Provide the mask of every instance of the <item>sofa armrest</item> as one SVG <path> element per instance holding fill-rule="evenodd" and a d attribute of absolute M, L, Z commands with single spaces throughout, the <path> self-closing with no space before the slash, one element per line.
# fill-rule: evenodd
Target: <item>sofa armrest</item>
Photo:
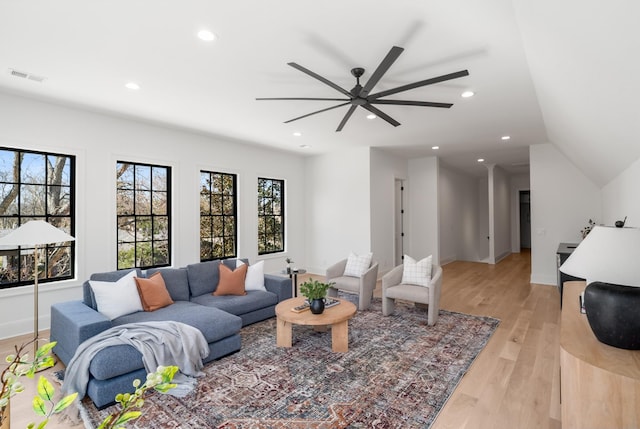
<path fill-rule="evenodd" d="M 51 321 L 50 340 L 58 343 L 52 351 L 67 365 L 74 354 L 79 345 L 86 340 L 112 327 L 111 321 L 105 316 L 86 305 L 81 301 L 68 301 L 66 302 L 56 303 L 51 306 Z"/>
<path fill-rule="evenodd" d="M 330 266 L 326 270 L 326 282 L 330 282 L 331 279 L 343 276 L 347 261 L 346 258 Z"/>
<path fill-rule="evenodd" d="M 267 290 L 274 293 L 278 296 L 278 302 L 288 299 L 292 297 L 292 282 L 290 278 L 276 275 L 266 274 L 264 276 L 264 283 Z"/>
<path fill-rule="evenodd" d="M 389 287 L 397 285 L 401 283 L 404 268 L 403 264 L 402 264 L 395 267 L 387 273 L 383 275 L 382 280 L 382 289 L 383 291 Z"/>

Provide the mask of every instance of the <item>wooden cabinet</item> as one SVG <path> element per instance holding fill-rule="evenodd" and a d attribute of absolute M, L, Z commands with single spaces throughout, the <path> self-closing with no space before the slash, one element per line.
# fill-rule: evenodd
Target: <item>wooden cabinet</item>
<path fill-rule="evenodd" d="M 585 314 L 579 312 L 579 296 L 585 287 L 585 282 L 566 282 L 564 286 L 564 303 L 561 316 L 560 349 L 562 429 L 573 428 L 587 429 L 626 428 L 640 428 L 640 351 L 632 351 L 612 347 L 598 341 L 590 328 Z"/>

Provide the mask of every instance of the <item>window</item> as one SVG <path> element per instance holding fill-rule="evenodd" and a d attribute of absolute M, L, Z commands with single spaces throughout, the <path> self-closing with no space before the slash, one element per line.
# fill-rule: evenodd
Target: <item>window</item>
<path fill-rule="evenodd" d="M 38 152 L 7 148 L 0 148 L 0 231 L 7 232 L 14 229 L 31 220 L 44 220 L 73 236 L 75 231 L 74 201 L 75 187 L 75 157 L 61 154 Z M 38 279 L 41 283 L 73 278 L 75 273 L 74 260 L 74 242 L 65 242 L 39 247 Z M 19 249 L 0 249 L 0 288 L 7 288 L 34 283 L 34 248 L 23 246 Z"/>
<path fill-rule="evenodd" d="M 271 179 L 265 178 L 258 178 L 258 255 L 285 251 L 284 250 L 284 180 Z"/>
<path fill-rule="evenodd" d="M 225 258 L 236 257 L 237 248 L 236 175 L 216 172 L 201 171 L 200 188 L 200 257 L 201 261 Z"/>
<path fill-rule="evenodd" d="M 169 265 L 171 260 L 170 220 L 171 195 L 170 191 L 171 171 L 170 167 L 117 161 L 117 269 L 161 267 Z"/>

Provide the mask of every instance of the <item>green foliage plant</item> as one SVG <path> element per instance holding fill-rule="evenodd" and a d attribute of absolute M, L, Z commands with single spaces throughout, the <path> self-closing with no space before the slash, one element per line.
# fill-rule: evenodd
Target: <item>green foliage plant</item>
<path fill-rule="evenodd" d="M 317 299 L 321 299 L 325 297 L 328 289 L 334 284 L 333 282 L 329 283 L 324 283 L 311 278 L 300 285 L 300 293 L 304 296 L 310 301 Z"/>
<path fill-rule="evenodd" d="M 0 426 L 3 422 L 4 410 L 8 406 L 10 398 L 24 391 L 24 386 L 20 381 L 20 377 L 34 378 L 35 373 L 54 366 L 55 362 L 50 353 L 57 342 L 49 342 L 37 349 L 34 360 L 30 362 L 26 349 L 34 340 L 15 348 L 15 353 L 7 356 L 5 360 L 7 365 L 0 374 L 2 385 L 0 392 Z M 135 389 L 134 393 L 118 394 L 115 399 L 121 407 L 105 418 L 98 429 L 124 429 L 127 423 L 140 417 L 145 395 L 149 390 L 155 390 L 161 393 L 166 393 L 177 385 L 171 382 L 180 368 L 176 366 L 159 366 L 155 372 L 148 374 L 144 385 L 139 379 L 134 380 L 133 385 Z M 32 402 L 33 409 L 36 415 L 44 419 L 39 423 L 29 423 L 27 429 L 44 429 L 52 416 L 60 413 L 68 407 L 76 400 L 78 393 L 72 393 L 55 402 L 55 388 L 46 377 L 40 375 L 37 386 L 37 393 Z"/>
<path fill-rule="evenodd" d="M 29 360 L 29 356 L 25 351 L 28 346 L 36 340 L 34 340 L 15 348 L 15 354 L 8 355 L 5 360 L 7 364 L 0 376 L 2 383 L 0 394 L 0 412 L 4 410 L 9 404 L 10 398 L 24 391 L 24 386 L 19 379 L 24 376 L 32 379 L 36 372 L 52 367 L 55 363 L 50 353 L 57 342 L 47 343 L 37 349 L 33 361 Z M 69 394 L 56 403 L 53 399 L 55 392 L 53 386 L 45 377 L 40 376 L 37 387 L 37 394 L 33 400 L 33 407 L 35 414 L 45 419 L 37 425 L 33 422 L 28 425 L 29 429 L 36 428 L 41 429 L 46 426 L 51 416 L 59 413 L 72 404 L 78 393 Z M 2 422 L 4 413 L 0 413 L 0 425 Z"/>
<path fill-rule="evenodd" d="M 142 413 L 141 410 L 144 404 L 144 397 L 148 390 L 153 389 L 161 393 L 166 393 L 177 385 L 171 382 L 176 373 L 180 369 L 176 366 L 159 366 L 155 372 L 148 374 L 145 383 L 141 385 L 141 381 L 137 379 L 132 383 L 135 388 L 135 393 L 118 394 L 115 399 L 120 406 L 120 409 L 107 416 L 97 429 L 120 429 L 125 428 L 127 423 L 140 417 Z"/>

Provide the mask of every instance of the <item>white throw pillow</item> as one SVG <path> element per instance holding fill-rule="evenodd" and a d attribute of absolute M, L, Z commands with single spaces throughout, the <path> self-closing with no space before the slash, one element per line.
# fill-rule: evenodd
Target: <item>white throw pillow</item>
<path fill-rule="evenodd" d="M 358 255 L 351 251 L 348 257 L 344 272 L 344 276 L 361 277 L 369 268 L 371 264 L 372 256 L 372 252 L 364 255 Z"/>
<path fill-rule="evenodd" d="M 431 279 L 432 263 L 432 254 L 418 262 L 409 256 L 405 254 L 404 259 L 404 264 L 402 280 L 401 284 L 411 284 L 421 286 L 428 286 Z"/>
<path fill-rule="evenodd" d="M 245 279 L 245 290 L 255 290 L 266 291 L 266 288 L 264 284 L 264 261 L 260 261 L 248 266 L 248 267 Z M 241 266 L 245 264 L 241 259 L 237 259 L 236 268 Z"/>
<path fill-rule="evenodd" d="M 98 310 L 102 314 L 112 320 L 118 317 L 143 310 L 135 281 L 136 271 L 134 270 L 129 273 L 115 282 L 110 282 L 90 280 L 89 282 L 94 294 Z"/>

